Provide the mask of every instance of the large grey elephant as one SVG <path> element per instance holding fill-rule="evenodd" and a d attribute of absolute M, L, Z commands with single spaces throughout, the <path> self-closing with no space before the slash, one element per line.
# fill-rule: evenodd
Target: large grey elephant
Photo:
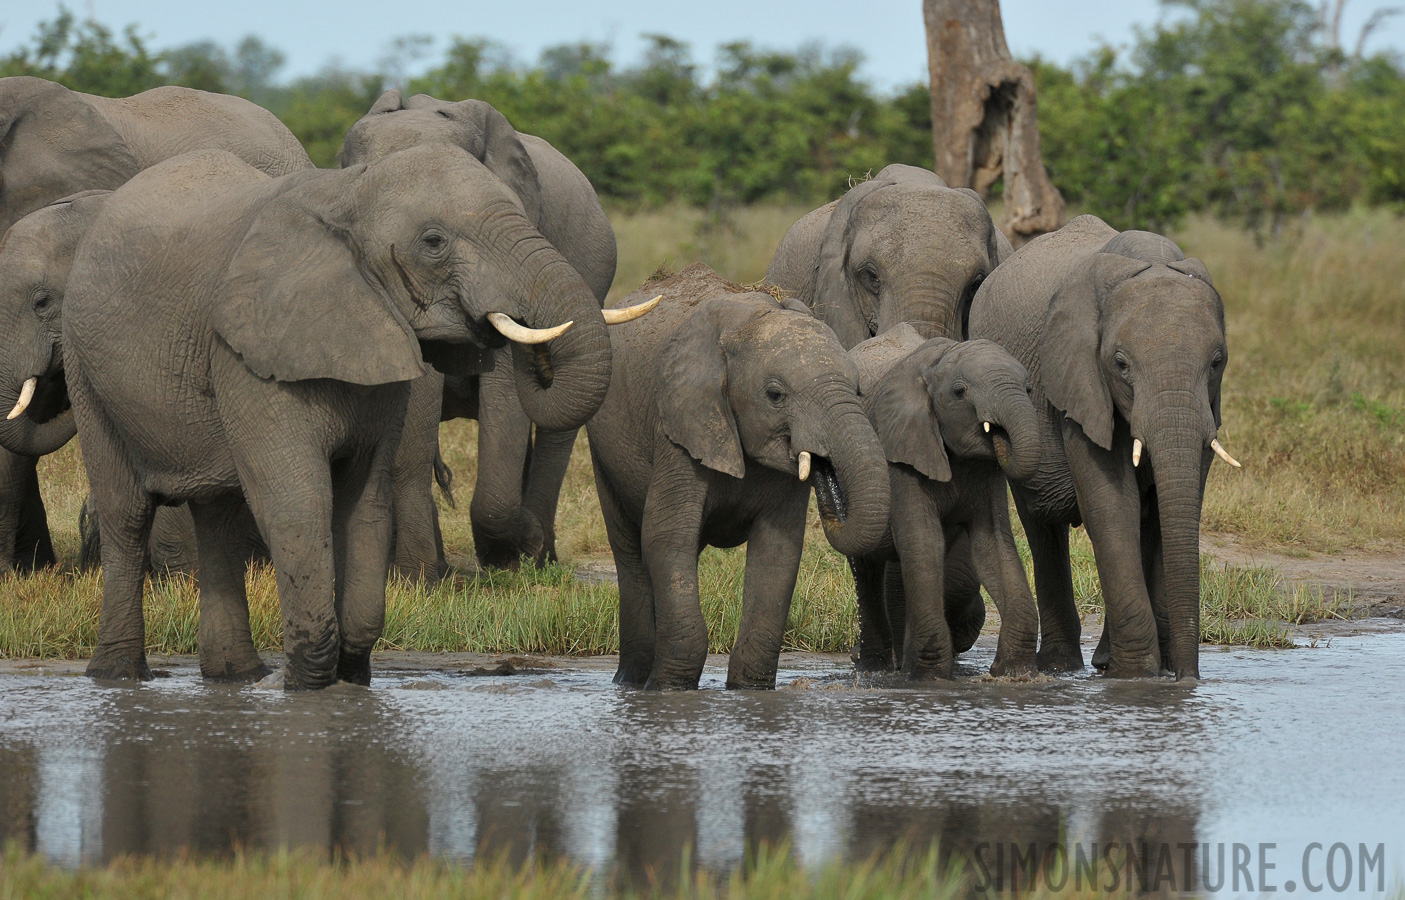
<path fill-rule="evenodd" d="M 1105 648 L 1093 660 L 1113 676 L 1156 676 L 1164 667 L 1180 678 L 1199 677 L 1199 521 L 1205 481 L 1215 453 L 1232 462 L 1215 439 L 1221 422 L 1220 386 L 1227 358 L 1223 305 L 1203 264 L 1160 235 L 1137 231 L 1118 232 L 1094 216 L 1080 216 L 1056 232 L 1031 241 L 987 279 L 975 298 L 969 315 L 970 337 L 996 341 L 1022 362 L 1030 373 L 1046 451 L 1036 475 L 1011 487 L 1031 547 L 1041 623 L 1040 669 L 1081 670 L 1080 621 L 1074 604 L 1067 529 L 1083 523 L 1092 542 L 1106 607 Z"/>
<path fill-rule="evenodd" d="M 701 263 L 666 279 L 646 284 L 632 299 L 663 296 L 660 307 L 644 319 L 611 331 L 616 376 L 597 415 L 587 426 L 596 484 L 618 573 L 620 593 L 620 660 L 615 682 L 659 689 L 696 688 L 706 659 L 709 638 L 699 603 L 697 561 L 702 547 L 748 545 L 742 618 L 726 681 L 730 688 L 772 688 L 802 550 L 811 473 L 826 535 L 839 552 L 856 555 L 870 551 L 883 534 L 888 518 L 888 472 L 876 437 L 859 403 L 857 371 L 830 331 L 800 306 L 788 307 L 761 293 L 741 294 Z"/>
<path fill-rule="evenodd" d="M 368 683 L 371 650 L 382 629 L 391 533 L 392 467 L 412 380 L 426 374 L 425 360 L 463 374 L 481 368 L 485 353 L 511 339 L 517 397 L 534 423 L 556 429 L 577 428 L 596 411 L 610 382 L 610 344 L 596 296 L 523 215 L 519 202 L 483 164 L 455 147 L 437 145 L 402 151 L 373 164 L 269 178 L 227 153 L 202 150 L 145 170 L 110 197 L 78 249 L 64 310 L 64 353 L 68 384 L 104 536 L 104 584 L 98 648 L 87 670 L 94 677 L 147 678 L 141 600 L 147 538 L 155 505 L 189 502 L 198 536 L 201 586 L 200 665 L 208 678 L 249 679 L 266 671 L 249 638 L 243 567 L 229 531 L 246 497 L 277 569 L 289 690 L 322 687 L 337 679 Z M 15 387 L 0 384 L 0 403 L 15 399 Z"/>
<path fill-rule="evenodd" d="M 862 633 L 860 669 L 889 669 L 894 663 L 914 679 L 952 678 L 954 657 L 974 644 L 985 620 L 985 606 L 979 595 L 945 595 L 945 558 L 960 537 L 969 540 L 977 575 L 1000 611 L 1001 627 L 991 673 L 998 676 L 1035 675 L 1039 616 L 1011 533 L 1005 475 L 1017 481 L 1035 473 L 1041 454 L 1038 423 L 1025 368 L 999 347 L 987 341 L 956 342 L 942 337 L 926 341 L 905 323 L 863 343 L 850 352 L 859 370 L 861 396 L 888 460 L 891 491 L 889 530 L 881 548 L 865 558 L 871 563 L 897 562 L 902 578 L 883 579 L 884 566 L 854 567 L 870 575 L 857 581 Z"/>
<path fill-rule="evenodd" d="M 960 338 L 963 312 L 984 279 L 1012 250 L 977 194 L 967 189 L 951 189 L 930 170 L 896 164 L 885 167 L 872 179 L 856 185 L 841 198 L 808 214 L 790 227 L 769 265 L 765 279 L 813 308 L 816 317 L 830 326 L 846 349 L 904 322 L 924 337 Z"/>
<path fill-rule="evenodd" d="M 107 98 L 78 93 L 44 79 L 19 75 L 0 80 L 0 235 L 25 216 L 61 198 L 84 191 L 114 189 L 146 167 L 189 150 L 205 148 L 225 149 L 274 177 L 312 166 L 297 139 L 271 113 L 243 99 L 177 87 L 162 87 L 127 98 Z M 58 449 L 74 434 L 71 418 L 46 418 L 44 428 L 30 428 L 25 422 L 11 423 L 0 436 L 6 449 L 0 449 L 0 572 L 16 563 L 24 567 L 54 564 L 55 558 L 36 473 L 38 457 Z M 67 405 L 62 386 L 51 377 L 39 380 L 34 412 L 52 416 Z"/>
<path fill-rule="evenodd" d="M 497 109 L 478 99 L 452 103 L 421 94 L 404 99 L 398 90 L 388 90 L 348 132 L 341 150 L 342 165 L 366 163 L 411 146 L 440 142 L 456 145 L 484 163 L 516 196 L 531 222 L 579 273 L 602 305 L 614 279 L 617 257 L 615 236 L 590 182 L 573 163 L 542 138 L 517 131 Z M 559 495 L 576 436 L 575 431 L 534 430 L 516 398 L 505 351 L 498 351 L 499 362 L 481 375 L 449 377 L 444 385 L 444 418 L 463 416 L 479 419 L 477 480 L 470 511 L 476 554 L 481 564 L 514 568 L 523 555 L 539 563 L 556 558 L 554 526 Z"/>

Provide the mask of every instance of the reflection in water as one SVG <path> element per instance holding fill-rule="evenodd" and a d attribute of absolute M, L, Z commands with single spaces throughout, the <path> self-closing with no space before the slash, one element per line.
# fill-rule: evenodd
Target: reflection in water
<path fill-rule="evenodd" d="M 565 856 L 635 883 L 675 883 L 680 863 L 726 872 L 762 843 L 789 842 L 805 865 L 870 856 L 902 840 L 922 851 L 934 842 L 1000 891 L 1024 887 L 1033 872 L 1117 844 L 1144 884 L 1194 885 L 1200 876 L 1197 841 L 1335 841 L 1337 833 L 1318 833 L 1317 808 L 1271 786 L 1274 771 L 1300 772 L 1303 754 L 1320 754 L 1334 726 L 1300 724 L 1353 689 L 1360 704 L 1385 703 L 1355 752 L 1381 754 L 1377 790 L 1353 793 L 1330 783 L 1313 786 L 1354 806 L 1345 813 L 1366 839 L 1388 842 L 1388 861 L 1405 857 L 1405 836 L 1384 798 L 1405 794 L 1405 778 L 1388 754 L 1405 733 L 1401 706 L 1382 685 L 1403 683 L 1405 638 L 1350 656 L 1334 651 L 1216 654 L 1205 666 L 1220 676 L 1193 689 L 1163 683 L 1119 684 L 1092 677 L 1012 685 L 971 680 L 933 688 L 854 688 L 843 670 L 805 673 L 818 688 L 754 694 L 711 691 L 662 696 L 615 689 L 604 672 L 556 673 L 551 681 L 422 673 L 378 676 L 374 690 L 341 687 L 310 696 L 201 684 L 193 670 L 140 687 L 97 686 L 83 679 L 0 675 L 0 836 L 70 866 L 125 854 L 224 853 L 234 847 L 427 853 L 465 861 L 483 852 L 519 860 Z M 1314 664 L 1332 672 L 1332 691 L 1322 690 Z"/>

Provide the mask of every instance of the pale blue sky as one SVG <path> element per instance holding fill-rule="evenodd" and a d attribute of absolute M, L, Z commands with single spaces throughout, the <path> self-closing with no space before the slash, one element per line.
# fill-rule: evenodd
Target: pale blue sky
<path fill-rule="evenodd" d="M 465 0 L 429 5 L 381 0 L 70 0 L 69 7 L 117 28 L 136 22 L 157 49 L 209 38 L 228 46 L 247 33 L 256 33 L 288 55 L 282 78 L 313 73 L 335 58 L 350 66 L 369 66 L 382 56 L 393 37 L 410 34 L 430 34 L 437 39 L 420 68 L 435 63 L 452 36 L 485 36 L 506 45 L 522 61 L 534 60 L 543 47 L 585 39 L 610 43 L 616 63 L 628 64 L 639 57 L 642 33 L 661 32 L 691 43 L 695 60 L 710 64 L 717 44 L 744 38 L 763 46 L 787 49 L 812 40 L 857 47 L 865 55 L 864 77 L 884 90 L 926 77 L 920 0 L 707 0 L 701 3 L 631 0 L 595 4 L 584 0 L 516 0 L 492 3 Z M 1063 63 L 1082 55 L 1103 39 L 1119 45 L 1130 42 L 1135 24 L 1149 25 L 1165 14 L 1156 0 L 1002 0 L 1008 41 L 1017 56 L 1035 52 Z M 52 0 L 0 0 L 0 53 L 29 40 L 38 21 L 54 18 L 58 5 Z M 1391 19 L 1372 39 L 1367 49 L 1405 49 L 1405 15 Z M 1351 46 L 1362 23 L 1382 0 L 1355 0 L 1348 5 L 1343 39 Z"/>

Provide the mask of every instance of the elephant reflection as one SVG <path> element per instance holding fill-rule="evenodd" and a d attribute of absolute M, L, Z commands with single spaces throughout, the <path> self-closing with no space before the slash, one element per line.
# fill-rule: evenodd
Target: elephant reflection
<path fill-rule="evenodd" d="M 265 724 L 260 730 L 240 725 L 257 719 L 236 714 L 265 704 L 268 698 L 228 690 L 227 702 L 205 702 L 181 711 L 169 708 L 167 699 L 143 690 L 114 691 L 104 713 L 118 739 L 109 746 L 103 762 L 102 853 L 104 860 L 127 854 L 222 853 L 237 847 L 260 848 L 288 847 L 367 854 L 386 848 L 411 857 L 427 849 L 428 818 L 416 766 L 375 737 L 405 729 L 373 695 L 347 688 L 329 696 L 299 695 L 256 717 Z M 152 723 L 153 715 L 207 718 L 175 729 L 132 727 Z"/>
<path fill-rule="evenodd" d="M 36 808 L 38 788 L 38 767 L 36 750 L 32 745 L 23 744 L 16 746 L 0 746 L 0 772 L 6 773 L 0 780 L 0 848 L 14 845 L 26 852 L 34 851 L 37 841 L 37 823 Z"/>

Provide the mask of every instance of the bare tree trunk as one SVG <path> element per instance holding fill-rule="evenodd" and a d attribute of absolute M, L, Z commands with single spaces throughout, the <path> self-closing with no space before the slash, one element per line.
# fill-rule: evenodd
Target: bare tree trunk
<path fill-rule="evenodd" d="M 1049 178 L 1042 162 L 1033 73 L 1014 61 L 1006 43 L 998 0 L 924 0 L 924 15 L 928 47 L 936 173 L 952 187 L 970 187 L 983 195 L 1003 174 L 1005 214 L 1000 226 L 1016 246 L 1061 226 L 1065 220 L 1064 200 Z"/>

